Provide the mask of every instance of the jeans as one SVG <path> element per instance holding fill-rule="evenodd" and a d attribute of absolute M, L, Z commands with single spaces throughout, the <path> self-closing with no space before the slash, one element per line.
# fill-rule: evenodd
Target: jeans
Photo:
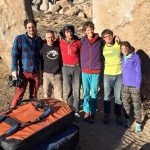
<path fill-rule="evenodd" d="M 43 84 L 44 94 L 45 98 L 49 97 L 61 100 L 63 100 L 62 95 L 62 79 L 61 74 L 52 74 L 44 72 L 43 75 Z"/>
<path fill-rule="evenodd" d="M 79 112 L 79 107 L 80 91 L 80 67 L 78 66 L 73 66 L 75 67 L 69 66 L 64 66 L 62 67 L 63 83 L 63 99 L 66 101 L 75 108 L 75 112 Z"/>
<path fill-rule="evenodd" d="M 110 101 L 111 99 L 111 91 L 114 90 L 115 103 L 120 105 L 122 104 L 121 97 L 121 89 L 122 75 L 104 75 L 104 101 Z"/>
<path fill-rule="evenodd" d="M 83 107 L 84 112 L 90 112 L 94 115 L 95 115 L 97 106 L 97 99 L 98 89 L 100 74 L 89 74 L 82 72 L 82 76 L 83 92 L 83 96 L 84 100 Z"/>

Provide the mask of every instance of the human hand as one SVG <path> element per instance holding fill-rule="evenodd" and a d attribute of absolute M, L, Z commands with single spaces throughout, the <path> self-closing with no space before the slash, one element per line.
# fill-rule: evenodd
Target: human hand
<path fill-rule="evenodd" d="M 17 81 L 18 76 L 18 72 L 15 70 L 16 71 L 12 71 L 12 75 Z"/>

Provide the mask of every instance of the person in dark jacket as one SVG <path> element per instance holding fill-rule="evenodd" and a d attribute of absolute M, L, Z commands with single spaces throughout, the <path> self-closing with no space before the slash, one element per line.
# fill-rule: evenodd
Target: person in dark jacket
<path fill-rule="evenodd" d="M 83 26 L 83 30 L 85 34 L 85 35 L 81 40 L 81 49 L 80 56 L 82 73 L 82 77 L 83 93 L 84 102 L 83 105 L 83 109 L 85 113 L 84 118 L 86 120 L 93 120 L 95 117 L 97 106 L 97 102 L 98 88 L 100 76 L 101 68 L 101 53 L 102 43 L 102 39 L 98 34 L 94 33 L 94 25 L 92 22 L 88 21 Z"/>
<path fill-rule="evenodd" d="M 141 105 L 140 90 L 142 77 L 141 76 L 141 61 L 138 55 L 132 51 L 132 48 L 129 42 L 125 41 L 124 41 L 122 42 L 121 43 L 121 50 L 123 55 L 122 60 L 122 100 L 124 108 L 126 112 L 126 118 L 124 124 L 127 127 L 129 127 L 130 123 L 129 117 L 130 111 L 130 107 L 131 103 L 130 102 L 132 98 L 134 109 L 135 117 L 136 121 L 136 125 L 135 132 L 141 132 L 142 116 Z"/>
<path fill-rule="evenodd" d="M 24 21 L 24 25 L 26 30 L 26 33 L 21 35 L 16 36 L 13 46 L 12 51 L 12 65 L 11 69 L 12 71 L 12 75 L 15 79 L 20 78 L 24 79 L 21 87 L 16 87 L 15 94 L 11 103 L 11 107 L 15 107 L 19 101 L 21 101 L 23 97 L 27 87 L 28 82 L 29 84 L 29 98 L 31 99 L 35 99 L 37 98 L 37 94 L 40 84 L 40 49 L 42 48 L 43 42 L 41 38 L 37 36 L 36 22 L 34 20 L 28 19 Z"/>
<path fill-rule="evenodd" d="M 51 30 L 50 30 L 46 32 L 45 36 L 46 42 L 43 46 L 40 53 L 42 57 L 42 63 L 43 77 L 43 81 L 44 97 L 47 98 L 53 98 L 61 100 L 63 100 L 62 97 L 62 78 L 61 74 L 62 64 L 61 54 L 59 44 L 56 40 L 55 42 L 55 36 L 53 31 Z"/>

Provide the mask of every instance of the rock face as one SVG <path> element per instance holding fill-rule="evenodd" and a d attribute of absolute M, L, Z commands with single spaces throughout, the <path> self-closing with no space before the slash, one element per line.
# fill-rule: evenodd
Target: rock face
<path fill-rule="evenodd" d="M 33 18 L 33 16 L 31 8 L 30 1 L 24 0 L 18 0 L 16 3 L 16 0 L 1 0 L 0 3 L 0 13 L 1 11 L 0 18 L 1 18 L 0 21 L 0 56 L 8 65 L 10 68 L 11 60 L 11 50 L 14 39 L 16 35 L 21 33 L 24 32 L 24 28 L 23 23 L 24 19 L 29 18 Z"/>
<path fill-rule="evenodd" d="M 109 28 L 113 30 L 115 34 L 116 34 L 121 37 L 121 39 L 130 41 L 136 49 L 141 49 L 145 51 L 149 56 L 150 54 L 150 26 L 150 0 L 131 0 L 133 1 L 127 0 L 122 1 L 118 0 L 111 0 L 103 1 L 93 0 L 93 19 L 96 25 L 96 29 L 100 34 L 102 30 L 106 28 Z"/>

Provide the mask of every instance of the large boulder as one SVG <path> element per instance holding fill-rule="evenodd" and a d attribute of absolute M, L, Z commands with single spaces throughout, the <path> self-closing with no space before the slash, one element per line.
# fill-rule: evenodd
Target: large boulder
<path fill-rule="evenodd" d="M 133 1 L 127 0 L 123 1 L 117 0 L 111 0 L 103 1 L 93 0 L 93 20 L 96 26 L 96 31 L 100 33 L 106 28 L 109 28 L 113 30 L 115 34 L 117 34 L 122 40 L 126 40 L 130 41 L 133 46 L 137 49 L 141 49 L 145 51 L 149 56 L 150 54 L 150 36 L 149 32 L 150 26 L 150 8 L 149 10 L 150 5 L 150 1 L 148 0 L 131 0 Z"/>
<path fill-rule="evenodd" d="M 0 18 L 0 56 L 6 63 L 10 68 L 11 62 L 11 51 L 14 39 L 16 35 L 24 32 L 24 28 L 23 23 L 26 18 L 33 18 L 33 16 L 31 6 L 31 1 L 23 0 L 18 0 L 16 3 L 16 0 L 1 0 L 0 3 L 0 7 L 1 13 Z"/>

